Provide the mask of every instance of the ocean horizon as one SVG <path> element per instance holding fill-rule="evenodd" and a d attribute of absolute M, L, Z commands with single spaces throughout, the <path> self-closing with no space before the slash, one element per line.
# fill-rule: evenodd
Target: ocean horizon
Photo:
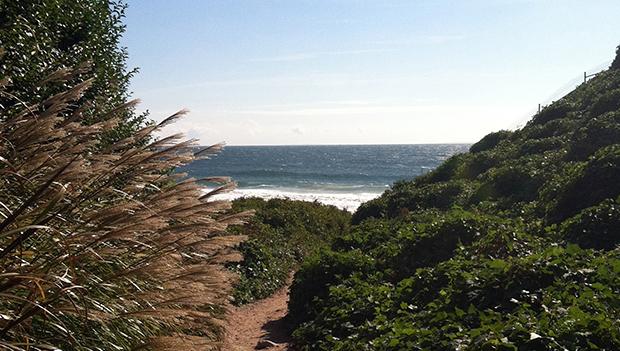
<path fill-rule="evenodd" d="M 218 155 L 206 160 L 199 160 L 180 168 L 178 172 L 185 172 L 191 177 L 230 176 L 238 185 L 237 189 L 227 194 L 218 195 L 219 199 L 234 199 L 242 197 L 279 198 L 287 198 L 295 200 L 314 201 L 353 211 L 362 203 L 377 197 L 392 185 L 395 181 L 414 178 L 433 169 L 450 156 L 467 151 L 470 144 L 369 144 L 365 145 L 276 145 L 228 146 Z"/>

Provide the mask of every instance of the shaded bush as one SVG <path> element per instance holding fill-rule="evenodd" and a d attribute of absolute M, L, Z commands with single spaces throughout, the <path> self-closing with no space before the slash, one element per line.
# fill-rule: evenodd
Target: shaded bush
<path fill-rule="evenodd" d="M 556 119 L 566 118 L 570 112 L 574 111 L 574 107 L 568 100 L 563 99 L 543 108 L 540 112 L 535 115 L 530 123 L 535 124 L 544 124 Z"/>
<path fill-rule="evenodd" d="M 620 109 L 620 89 L 613 89 L 606 92 L 597 97 L 598 98 L 594 101 L 589 109 L 589 111 L 592 117 L 596 117 L 604 113 Z"/>
<path fill-rule="evenodd" d="M 476 153 L 489 150 L 495 147 L 502 141 L 508 139 L 512 135 L 511 131 L 504 130 L 492 133 L 491 133 L 482 138 L 481 140 L 471 146 L 469 150 L 472 153 Z"/>
<path fill-rule="evenodd" d="M 612 69 L 620 69 L 620 46 L 619 46 L 616 51 L 616 56 L 612 63 L 610 67 Z"/>
<path fill-rule="evenodd" d="M 576 129 L 580 127 L 580 120 L 562 118 L 560 119 L 553 120 L 542 125 L 538 124 L 528 124 L 526 128 L 519 130 L 514 133 L 519 136 L 518 143 L 526 141 L 556 137 L 566 137 L 572 135 Z"/>
<path fill-rule="evenodd" d="M 459 210 L 453 210 L 420 227 L 417 235 L 406 238 L 401 235 L 398 236 L 400 249 L 390 266 L 402 279 L 414 273 L 418 268 L 436 265 L 441 262 L 452 258 L 457 247 L 470 244 L 475 238 L 486 234 L 495 223 L 494 219 Z"/>
<path fill-rule="evenodd" d="M 360 223 L 364 220 L 370 218 L 381 218 L 387 215 L 387 205 L 386 203 L 387 193 L 385 193 L 377 198 L 366 202 L 360 205 L 353 215 L 351 221 L 351 223 L 355 225 Z"/>
<path fill-rule="evenodd" d="M 544 153 L 548 151 L 557 150 L 562 148 L 566 146 L 566 141 L 561 137 L 549 137 L 542 139 L 536 139 L 528 140 L 522 143 L 519 148 L 518 155 L 519 157 L 523 156 L 540 154 Z"/>
<path fill-rule="evenodd" d="M 585 160 L 590 156 L 603 147 L 615 144 L 620 144 L 620 112 L 617 111 L 604 114 L 596 118 L 591 119 L 581 128 L 574 132 L 571 143 L 569 145 L 568 152 L 566 156 L 568 160 Z M 620 100 L 620 95 L 618 99 Z"/>
<path fill-rule="evenodd" d="M 312 257 L 304 263 L 296 274 L 290 290 L 289 315 L 294 324 L 299 324 L 314 317 L 317 311 L 313 304 L 317 300 L 326 297 L 329 292 L 329 286 L 337 281 L 354 273 L 369 273 L 373 271 L 374 264 L 371 258 L 363 254 L 358 250 L 354 250 L 346 252 L 334 252 L 329 251 L 323 251 L 318 255 Z"/>
<path fill-rule="evenodd" d="M 544 196 L 550 202 L 547 206 L 547 218 L 552 221 L 561 221 L 576 214 L 582 209 L 593 206 L 606 199 L 615 199 L 620 193 L 620 149 L 620 145 L 613 145 L 600 150 L 586 163 L 572 167 L 554 183 L 549 184 Z"/>
<path fill-rule="evenodd" d="M 584 210 L 575 216 L 563 222 L 561 227 L 560 232 L 567 241 L 578 244 L 584 248 L 611 250 L 620 245 L 620 206 L 614 200 L 607 200 L 596 206 Z"/>
<path fill-rule="evenodd" d="M 469 155 L 468 156 L 461 165 L 458 171 L 458 176 L 463 178 L 472 180 L 475 179 L 482 174 L 501 163 L 501 161 L 498 156 L 497 153 L 488 151 L 483 151 L 478 153 Z"/>
<path fill-rule="evenodd" d="M 387 197 L 387 212 L 390 217 L 394 217 L 402 214 L 403 210 L 413 211 L 436 208 L 445 210 L 459 203 L 459 200 L 469 195 L 470 183 L 466 181 L 456 180 L 454 181 L 444 182 L 418 186 L 414 183 L 406 182 L 399 182 L 395 183 L 392 190 Z"/>
<path fill-rule="evenodd" d="M 425 175 L 420 176 L 415 179 L 416 184 L 424 184 L 447 181 L 455 177 L 457 171 L 462 164 L 467 158 L 468 154 L 458 154 L 452 156 L 445 161 L 435 169 Z"/>

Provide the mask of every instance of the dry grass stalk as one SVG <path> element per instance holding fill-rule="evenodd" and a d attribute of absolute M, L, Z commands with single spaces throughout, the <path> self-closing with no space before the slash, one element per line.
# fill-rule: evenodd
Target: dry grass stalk
<path fill-rule="evenodd" d="M 219 346 L 216 327 L 232 278 L 220 265 L 228 259 L 238 259 L 231 248 L 245 238 L 226 234 L 226 226 L 242 222 L 250 213 L 226 215 L 231 203 L 211 200 L 213 195 L 232 189 L 235 185 L 226 177 L 205 179 L 222 185 L 206 195 L 196 179 L 179 180 L 179 175 L 169 171 L 197 158 L 211 155 L 222 148 L 219 144 L 195 153 L 193 141 L 184 141 L 177 135 L 149 142 L 152 133 L 184 115 L 187 111 L 180 111 L 157 125 L 145 127 L 132 136 L 111 145 L 100 145 L 100 134 L 116 125 L 121 114 L 137 102 L 133 101 L 106 113 L 100 124 L 88 125 L 82 123 L 81 112 L 87 103 L 79 100 L 92 82 L 88 80 L 32 106 L 17 105 L 0 110 L 0 268 L 0 347 L 16 350 L 45 349 L 49 346 L 78 350 L 135 348 L 209 350 Z M 62 70 L 43 79 L 42 84 L 55 84 L 75 76 L 76 71 Z M 6 96 L 10 95 L 9 86 L 1 88 Z"/>

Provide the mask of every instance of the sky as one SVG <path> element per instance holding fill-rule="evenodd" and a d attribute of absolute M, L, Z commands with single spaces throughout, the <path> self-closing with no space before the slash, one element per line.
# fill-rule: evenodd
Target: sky
<path fill-rule="evenodd" d="M 574 88 L 583 78 L 583 72 L 593 73 L 608 66 L 620 41 L 620 0 L 472 0 L 468 1 L 416 0 L 204 0 L 128 0 L 125 35 L 122 44 L 129 49 L 128 68 L 140 68 L 131 85 L 132 96 L 142 100 L 139 110 L 149 110 L 151 119 L 158 121 L 183 108 L 191 110 L 188 116 L 165 130 L 165 134 L 181 132 L 205 145 L 224 141 L 230 145 L 471 143 L 491 132 L 521 127 L 536 111 L 539 103 L 546 104 Z"/>

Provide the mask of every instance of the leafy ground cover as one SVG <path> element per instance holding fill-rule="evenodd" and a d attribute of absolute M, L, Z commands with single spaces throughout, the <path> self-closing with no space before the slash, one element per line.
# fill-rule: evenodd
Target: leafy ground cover
<path fill-rule="evenodd" d="M 304 258 L 328 247 L 332 240 L 340 236 L 347 230 L 350 220 L 350 213 L 332 206 L 323 205 L 318 203 L 280 199 L 265 200 L 258 198 L 244 198 L 233 201 L 233 211 L 255 210 L 255 215 L 245 226 L 233 228 L 237 232 L 249 236 L 249 240 L 240 244 L 239 250 L 243 255 L 243 261 L 230 267 L 239 273 L 239 280 L 235 287 L 233 297 L 236 304 L 243 304 L 267 297 L 284 285 L 291 271 L 295 269 Z"/>
<path fill-rule="evenodd" d="M 294 337 L 300 350 L 620 350 L 620 230 L 618 209 L 620 205 L 620 71 L 615 63 L 610 69 L 601 73 L 566 96 L 543 109 L 521 130 L 492 133 L 471 147 L 470 152 L 453 156 L 431 173 L 411 180 L 398 182 L 380 197 L 362 205 L 353 216 L 351 229 L 332 243 L 331 247 L 306 260 L 297 274 L 291 290 L 290 317 L 296 326 Z"/>

